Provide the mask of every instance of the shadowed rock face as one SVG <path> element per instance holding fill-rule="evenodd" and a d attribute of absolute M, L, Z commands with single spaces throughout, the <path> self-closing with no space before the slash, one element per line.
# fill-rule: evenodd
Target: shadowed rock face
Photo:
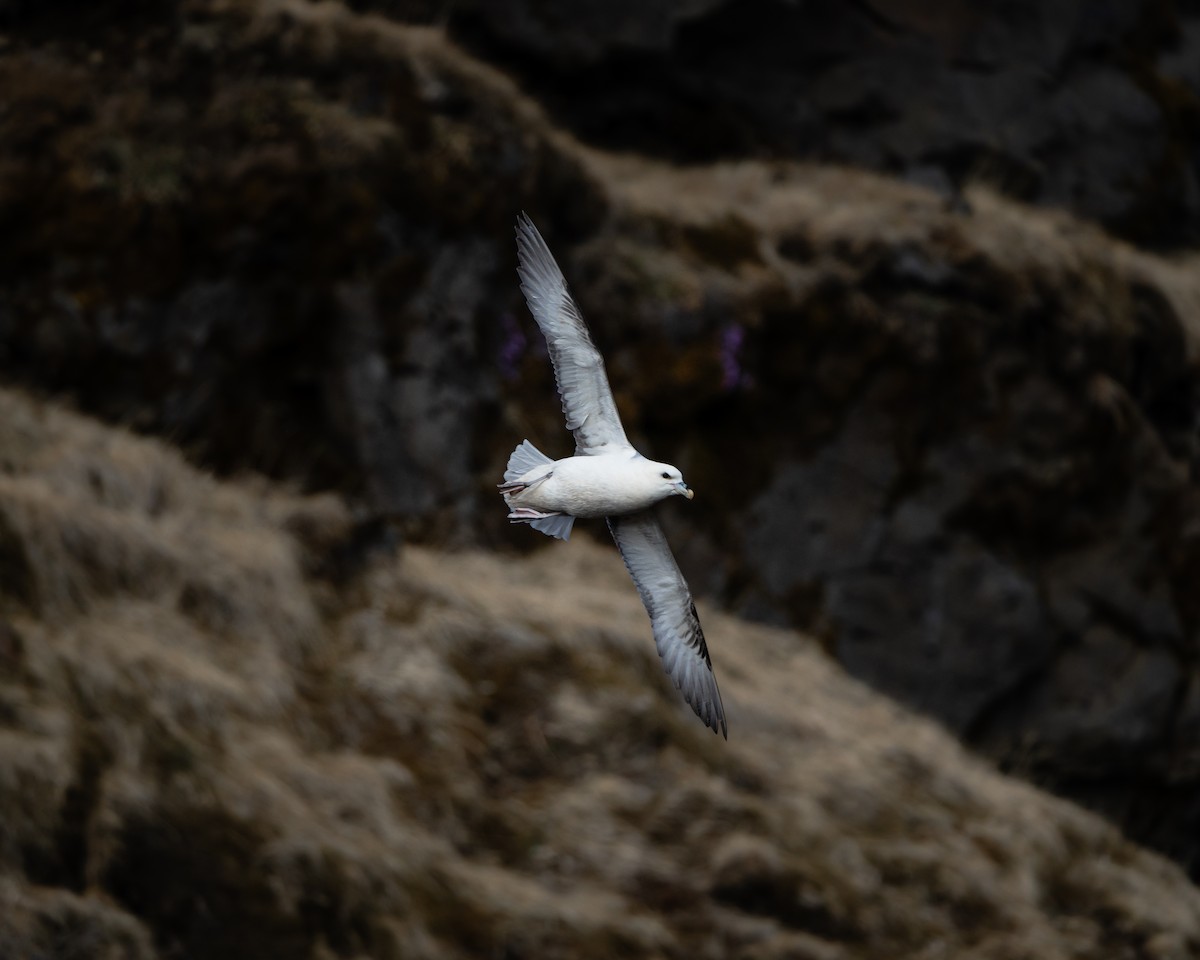
<path fill-rule="evenodd" d="M 466 376 L 492 341 L 477 342 L 478 330 L 493 328 L 516 294 L 495 240 L 508 234 L 522 197 L 572 201 L 563 223 L 586 223 L 596 215 L 594 189 L 571 157 L 548 146 L 548 130 L 500 77 L 449 54 L 439 37 L 346 16 L 337 5 L 249 3 L 193 4 L 174 17 L 149 4 L 142 18 L 102 20 L 89 31 L 42 37 L 51 14 L 33 16 L 0 65 L 11 106 L 2 119 L 5 159 L 0 239 L 0 362 L 11 374 L 71 395 L 110 417 L 168 434 L 222 470 L 249 464 L 262 471 L 365 492 L 380 509 L 408 516 L 453 512 L 475 488 L 472 444 L 446 442 L 471 416 L 479 391 Z"/>
<path fill-rule="evenodd" d="M 950 956 L 1057 958 L 1184 957 L 1200 952 L 1200 896 L 1178 867 L 1133 845 L 1103 820 L 992 771 L 936 728 L 853 681 L 803 637 L 704 610 L 732 727 L 728 744 L 701 728 L 663 680 L 643 612 L 615 551 L 579 539 L 524 559 L 424 549 L 349 551 L 357 530 L 340 500 L 218 482 L 186 465 L 175 451 L 0 389 L 0 555 L 27 571 L 19 592 L 0 580 L 0 939 L 4 955 L 74 958 L 383 958 L 689 956 L 844 958 L 927 956 L 931 942 Z"/>
<path fill-rule="evenodd" d="M 398 519 L 411 539 L 528 548 L 542 543 L 507 527 L 494 488 L 510 449 L 525 435 L 556 456 L 569 452 L 548 363 L 517 293 L 511 227 L 518 208 L 532 212 L 560 259 L 601 346 L 631 438 L 648 453 L 681 466 L 699 497 L 662 518 L 695 591 L 756 620 L 808 629 L 852 673 L 936 718 L 1001 764 L 1103 811 L 1130 833 L 1197 869 L 1200 779 L 1195 453 L 1197 264 L 1147 255 L 1064 215 L 1025 208 L 973 187 L 958 204 L 922 187 L 844 170 L 756 160 L 686 167 L 579 146 L 504 76 L 448 43 L 442 35 L 326 4 L 229 0 L 64 16 L 71 6 L 15 14 L 0 73 L 7 100 L 0 117 L 0 371 L 110 418 L 171 437 L 199 462 L 226 472 L 248 469 L 354 495 L 374 520 L 334 550 L 331 571 L 382 541 L 380 518 Z M 649 30 L 665 49 L 733 9 L 699 2 L 651 23 L 654 7 L 582 33 L 577 70 L 611 62 L 612 49 Z M 29 606 L 50 589 L 65 604 L 81 589 L 70 577 L 45 580 L 10 520 L 0 515 L 0 597 Z M 180 588 L 179 605 L 216 625 L 239 621 L 221 586 L 201 580 Z M 1064 85 L 1082 63 L 1049 26 L 1021 39 L 1064 67 Z M 450 27 L 467 34 L 487 13 L 464 3 Z M 154 584 L 163 558 L 151 553 L 130 577 Z M 1159 141 L 1122 135 L 1133 151 Z M 513 18 L 513 45 L 532 20 Z M 521 74 L 540 91 L 535 60 Z"/>
<path fill-rule="evenodd" d="M 688 161 L 766 155 L 832 161 L 893 173 L 952 192 L 970 179 L 982 179 L 1017 197 L 1069 208 L 1152 246 L 1194 243 L 1200 236 L 1200 68 L 1200 14 L 1188 3 L 1128 4 L 973 2 L 935 3 L 913 0 L 862 3 L 704 0 L 612 3 L 599 0 L 550 5 L 519 0 L 468 0 L 450 5 L 445 14 L 451 32 L 484 55 L 517 71 L 560 122 L 590 142 Z M 422 17 L 428 4 L 357 4 Z"/>

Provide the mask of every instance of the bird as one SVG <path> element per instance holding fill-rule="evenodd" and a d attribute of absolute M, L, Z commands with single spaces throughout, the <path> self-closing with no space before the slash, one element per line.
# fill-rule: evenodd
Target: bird
<path fill-rule="evenodd" d="M 677 466 L 644 458 L 627 439 L 602 360 L 554 256 L 531 219 L 523 212 L 516 221 L 519 287 L 546 342 L 567 427 L 574 434 L 575 454 L 555 461 L 525 439 L 512 451 L 498 489 L 509 509 L 508 520 L 527 525 L 552 538 L 568 541 L 575 519 L 604 518 L 646 610 L 664 670 L 696 715 L 710 728 L 728 740 L 727 723 L 708 648 L 691 593 L 652 508 L 656 503 L 671 496 L 694 497 Z"/>

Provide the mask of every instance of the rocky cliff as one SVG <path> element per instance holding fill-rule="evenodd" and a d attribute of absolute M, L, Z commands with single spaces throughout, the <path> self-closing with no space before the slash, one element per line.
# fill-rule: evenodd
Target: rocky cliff
<path fill-rule="evenodd" d="M 614 551 L 580 537 L 525 558 L 363 545 L 346 509 L 336 497 L 301 497 L 265 483 L 218 483 L 164 447 L 3 389 L 0 407 L 0 947 L 3 957 L 188 958 L 718 957 L 767 958 L 1186 958 L 1200 952 L 1200 895 L 1178 867 L 1131 844 L 1104 820 L 1000 775 L 962 750 L 945 732 L 854 682 L 807 638 L 703 609 L 731 723 L 728 744 L 703 729 L 662 678 L 641 606 Z"/>
<path fill-rule="evenodd" d="M 729 612 L 810 632 L 851 673 L 938 719 L 1001 766 L 1086 803 L 1195 871 L 1200 863 L 1200 680 L 1197 673 L 1196 325 L 1200 320 L 1200 266 L 1194 253 L 1156 254 L 1106 233 L 1078 213 L 1160 248 L 1194 236 L 1193 7 L 1167 4 L 1098 19 L 1021 7 L 1009 29 L 991 7 L 917 23 L 914 4 L 751 4 L 745 20 L 727 3 L 641 5 L 596 27 L 595 4 L 557 22 L 521 4 L 455 4 L 438 27 L 389 20 L 437 19 L 430 4 L 356 5 L 280 0 L 195 0 L 185 3 L 10 5 L 0 71 L 0 371 L 7 378 L 180 445 L 194 461 L 225 474 L 251 469 L 314 491 L 342 490 L 368 514 L 363 543 L 392 523 L 414 543 L 533 548 L 537 540 L 507 529 L 493 488 L 510 448 L 525 435 L 557 455 L 568 452 L 548 367 L 516 289 L 511 227 L 517 209 L 533 213 L 561 260 L 597 336 L 634 443 L 681 466 L 700 496 L 685 515 L 664 518 L 695 590 Z M 1005 134 L 1003 168 L 1042 164 L 1024 195 L 1075 213 L 1014 202 L 1007 177 L 959 176 L 978 131 L 962 118 L 979 106 L 978 124 Z M 817 104 L 828 152 L 908 179 L 799 162 L 787 105 L 801 88 Z M 595 131 L 601 76 L 632 133 Z M 650 134 L 684 145 L 683 129 L 710 130 L 721 150 L 655 147 Z M 793 39 L 798 58 L 759 55 L 770 38 Z M 745 117 L 746 139 L 730 134 L 732 116 Z"/>
<path fill-rule="evenodd" d="M 979 2 L 908 0 L 749 0 L 584 0 L 555 6 L 522 0 L 461 0 L 453 4 L 359 0 L 353 5 L 422 20 L 436 17 L 471 50 L 516 72 L 561 123 L 590 143 L 690 162 L 757 156 L 845 163 L 921 182 L 952 196 L 967 183 L 982 181 L 1018 198 L 1070 209 L 1138 241 L 1158 247 L 1194 244 L 1200 237 L 1200 16 L 1195 3 Z"/>

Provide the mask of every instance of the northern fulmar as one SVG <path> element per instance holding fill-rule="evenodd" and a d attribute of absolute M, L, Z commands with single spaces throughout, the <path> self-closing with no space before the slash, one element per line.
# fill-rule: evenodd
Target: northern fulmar
<path fill-rule="evenodd" d="M 727 738 L 727 726 L 706 643 L 691 594 L 651 507 L 669 496 L 694 497 L 676 466 L 646 459 L 629 443 L 622 426 L 602 360 L 549 248 L 530 219 L 524 213 L 517 220 L 518 273 L 527 304 L 546 341 L 568 430 L 572 431 L 577 445 L 573 456 L 553 461 L 525 439 L 512 452 L 499 489 L 510 509 L 509 520 L 527 524 L 549 536 L 567 541 L 575 518 L 604 517 L 651 620 L 654 638 L 664 669 L 701 721 Z"/>

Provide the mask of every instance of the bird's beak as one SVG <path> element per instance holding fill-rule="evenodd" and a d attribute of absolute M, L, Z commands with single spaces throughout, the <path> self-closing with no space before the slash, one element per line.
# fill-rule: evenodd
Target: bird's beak
<path fill-rule="evenodd" d="M 686 486 L 684 482 L 680 481 L 676 485 L 678 492 L 690 500 L 694 498 L 694 492 Z"/>

